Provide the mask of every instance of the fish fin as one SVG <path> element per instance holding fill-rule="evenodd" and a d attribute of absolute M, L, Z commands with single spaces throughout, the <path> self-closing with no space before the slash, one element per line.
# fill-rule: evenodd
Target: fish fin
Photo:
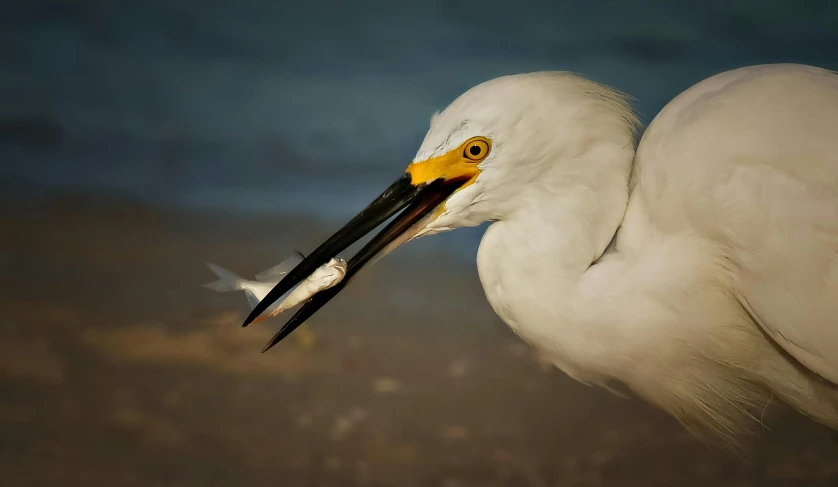
<path fill-rule="evenodd" d="M 203 287 L 220 292 L 234 291 L 242 289 L 241 283 L 243 281 L 241 277 L 234 273 L 221 267 L 211 263 L 207 263 L 207 265 L 220 279 L 211 283 L 204 284 Z"/>
<path fill-rule="evenodd" d="M 300 252 L 295 250 L 290 256 L 281 263 L 274 267 L 260 273 L 255 276 L 255 280 L 263 282 L 276 280 L 279 279 L 300 263 L 304 259 L 304 255 Z"/>
<path fill-rule="evenodd" d="M 245 294 L 250 305 L 251 309 L 254 309 L 255 307 L 260 301 L 253 293 L 247 290 L 245 290 Z"/>

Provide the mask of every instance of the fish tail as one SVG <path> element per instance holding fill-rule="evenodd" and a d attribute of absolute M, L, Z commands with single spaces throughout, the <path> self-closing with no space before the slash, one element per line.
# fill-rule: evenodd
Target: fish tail
<path fill-rule="evenodd" d="M 205 284 L 202 286 L 219 292 L 226 292 L 231 291 L 244 290 L 242 278 L 233 272 L 211 263 L 207 263 L 207 265 L 219 278 L 218 280 L 210 283 Z"/>

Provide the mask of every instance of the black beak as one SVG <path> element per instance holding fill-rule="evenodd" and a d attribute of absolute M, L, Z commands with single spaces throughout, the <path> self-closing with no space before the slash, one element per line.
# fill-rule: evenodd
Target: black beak
<path fill-rule="evenodd" d="M 261 351 L 265 352 L 291 333 L 341 291 L 353 276 L 368 262 L 406 231 L 433 210 L 466 182 L 469 178 L 439 179 L 417 185 L 412 184 L 410 175 L 406 174 L 395 182 L 356 216 L 310 254 L 281 280 L 252 311 L 241 326 L 246 326 L 255 320 L 278 299 L 293 288 L 317 269 L 391 217 L 401 211 L 392 221 L 349 260 L 347 270 L 343 280 L 334 286 L 317 294 L 299 309 Z"/>

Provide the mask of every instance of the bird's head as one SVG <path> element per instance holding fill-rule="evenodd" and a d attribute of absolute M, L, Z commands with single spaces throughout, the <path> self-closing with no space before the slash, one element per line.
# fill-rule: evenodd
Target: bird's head
<path fill-rule="evenodd" d="M 501 77 L 476 86 L 459 97 L 442 112 L 434 115 L 428 132 L 412 163 L 408 165 L 405 173 L 348 223 L 316 249 L 296 267 L 253 309 L 243 326 L 255 321 L 276 300 L 319 267 L 391 217 L 396 217 L 349 261 L 345 277 L 338 285 L 321 292 L 299 309 L 267 346 L 265 351 L 286 336 L 338 293 L 361 267 L 413 238 L 465 226 L 474 226 L 486 221 L 502 220 L 532 204 L 531 193 L 535 191 L 561 192 L 563 188 L 594 187 L 601 178 L 627 181 L 636 120 L 621 96 L 608 88 L 568 73 L 546 72 Z M 626 153 L 628 157 L 608 157 L 607 151 Z"/>

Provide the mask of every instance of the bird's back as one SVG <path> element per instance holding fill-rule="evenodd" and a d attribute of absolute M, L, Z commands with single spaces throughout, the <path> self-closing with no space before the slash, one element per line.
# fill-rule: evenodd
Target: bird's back
<path fill-rule="evenodd" d="M 634 184 L 627 219 L 635 208 L 643 208 L 644 217 L 663 234 L 693 234 L 718 246 L 730 271 L 736 297 L 773 340 L 810 370 L 838 385 L 838 75 L 828 70 L 798 65 L 768 65 L 750 67 L 723 73 L 699 83 L 670 102 L 648 127 L 639 145 L 634 168 Z"/>

